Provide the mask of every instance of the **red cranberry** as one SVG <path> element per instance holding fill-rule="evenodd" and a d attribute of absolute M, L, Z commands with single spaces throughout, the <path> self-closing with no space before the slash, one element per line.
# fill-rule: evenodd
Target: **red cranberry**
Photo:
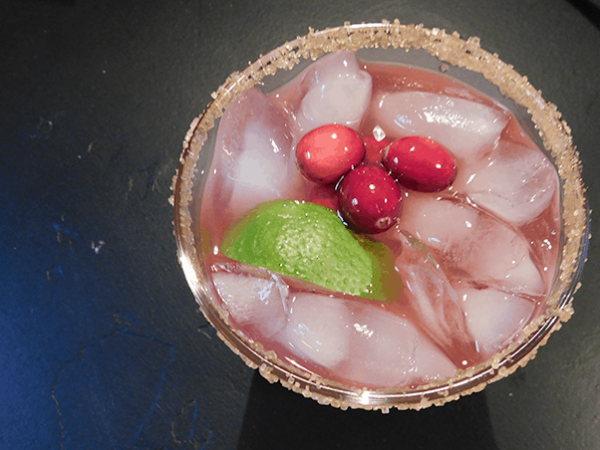
<path fill-rule="evenodd" d="M 296 150 L 298 165 L 303 175 L 308 179 L 315 182 L 324 184 L 336 182 L 354 166 L 360 163 L 364 156 L 365 152 L 361 137 L 352 129 L 346 126 L 337 124 L 328 124 L 315 129 L 307 133 L 299 142 Z"/>
<path fill-rule="evenodd" d="M 377 164 L 381 163 L 383 156 L 383 152 L 384 148 L 390 145 L 391 143 L 388 139 L 384 138 L 379 141 L 373 136 L 363 136 L 362 140 L 366 151 L 364 161 L 366 163 Z"/>
<path fill-rule="evenodd" d="M 385 231 L 393 226 L 397 221 L 402 211 L 401 194 L 399 187 L 390 175 L 379 165 L 365 165 L 356 168 L 348 173 L 343 179 L 338 187 L 338 197 L 341 215 L 351 228 L 359 232 L 375 234 Z"/>
<path fill-rule="evenodd" d="M 411 136 L 398 139 L 384 152 L 383 163 L 393 176 L 403 186 L 421 192 L 436 192 L 447 188 L 454 180 L 456 176 L 456 163 L 448 150 L 436 142 L 425 137 Z"/>

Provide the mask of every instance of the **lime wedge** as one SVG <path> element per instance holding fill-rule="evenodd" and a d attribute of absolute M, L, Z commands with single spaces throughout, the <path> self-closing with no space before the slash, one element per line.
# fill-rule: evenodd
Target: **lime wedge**
<path fill-rule="evenodd" d="M 356 235 L 346 228 L 333 210 L 314 203 L 283 200 L 262 203 L 230 228 L 222 242 L 221 251 L 228 257 L 247 264 L 263 267 L 278 273 L 293 276 L 329 289 L 354 295 L 386 301 L 388 297 L 383 286 L 386 275 L 389 271 L 384 269 L 393 258 L 385 245 Z"/>

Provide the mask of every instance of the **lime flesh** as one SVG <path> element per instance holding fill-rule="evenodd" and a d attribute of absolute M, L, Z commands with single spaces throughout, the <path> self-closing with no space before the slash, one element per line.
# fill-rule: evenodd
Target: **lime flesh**
<path fill-rule="evenodd" d="M 388 271 L 382 269 L 394 259 L 385 245 L 357 235 L 348 230 L 333 210 L 314 203 L 283 200 L 277 200 L 261 204 L 238 222 L 228 231 L 222 243 L 221 250 L 225 255 L 240 262 L 266 268 L 275 272 L 296 277 L 332 290 L 378 300 L 388 300 L 388 296 L 383 282 Z"/>

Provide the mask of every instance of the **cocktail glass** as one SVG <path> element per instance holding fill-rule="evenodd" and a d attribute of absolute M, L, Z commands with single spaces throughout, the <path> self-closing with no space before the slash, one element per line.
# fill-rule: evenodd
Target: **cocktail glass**
<path fill-rule="evenodd" d="M 477 38 L 461 39 L 457 33 L 449 34 L 442 30 L 394 23 L 350 25 L 314 32 L 283 45 L 259 59 L 241 72 L 232 74 L 213 95 L 213 100 L 201 116 L 194 120 L 185 138 L 181 164 L 173 183 L 174 194 L 171 199 L 175 209 L 175 232 L 178 248 L 178 257 L 190 287 L 204 315 L 216 329 L 220 338 L 252 368 L 256 368 L 270 382 L 278 381 L 284 386 L 321 403 L 343 408 L 356 408 L 388 410 L 392 407 L 403 409 L 418 409 L 432 405 L 439 405 L 485 388 L 488 384 L 509 375 L 535 357 L 538 349 L 573 313 L 572 302 L 586 257 L 589 237 L 589 216 L 578 155 L 574 148 L 568 127 L 554 105 L 546 102 L 532 85 L 509 65 L 481 48 Z M 344 385 L 306 372 L 265 350 L 261 344 L 250 340 L 232 325 L 217 298 L 217 293 L 207 273 L 202 255 L 211 251 L 201 233 L 200 203 L 213 155 L 219 120 L 228 104 L 244 90 L 257 85 L 266 94 L 285 84 L 323 54 L 341 50 L 357 51 L 362 60 L 387 63 L 399 63 L 442 72 L 477 89 L 510 109 L 523 128 L 553 162 L 559 174 L 562 228 L 561 245 L 557 273 L 547 298 L 544 312 L 524 329 L 521 337 L 484 363 L 460 371 L 452 378 L 412 388 L 363 389 Z"/>

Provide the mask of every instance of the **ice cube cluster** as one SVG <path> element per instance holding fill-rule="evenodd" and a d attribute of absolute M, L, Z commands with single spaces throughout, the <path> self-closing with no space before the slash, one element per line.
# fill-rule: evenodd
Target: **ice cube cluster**
<path fill-rule="evenodd" d="M 345 51 L 322 57 L 281 90 L 267 95 L 254 88 L 245 91 L 227 108 L 219 127 L 211 173 L 205 189 L 202 212 L 209 230 L 214 222 L 215 231 L 261 203 L 275 199 L 309 200 L 315 198 L 315 186 L 300 175 L 294 157 L 295 146 L 305 133 L 327 123 L 342 123 L 368 135 L 373 131 L 360 129 L 366 115 L 391 139 L 414 135 L 426 136 L 445 146 L 457 160 L 458 175 L 454 184 L 443 192 L 431 194 L 404 191 L 404 210 L 398 225 L 379 236 L 383 242 L 395 242 L 396 267 L 406 285 L 399 299 L 389 299 L 403 305 L 400 309 L 332 293 L 328 295 L 292 290 L 278 274 L 262 270 L 216 267 L 211 278 L 232 320 L 268 348 L 269 342 L 305 367 L 324 368 L 356 386 L 406 386 L 451 377 L 457 368 L 482 362 L 514 340 L 540 309 L 552 278 L 560 225 L 557 218 L 558 178 L 550 160 L 532 143 L 513 142 L 505 131 L 510 115 L 504 108 L 479 103 L 456 89 L 445 92 L 427 92 L 401 87 L 392 92 L 381 90 L 353 53 Z M 549 239 L 530 238 L 536 229 L 553 235 L 553 244 L 537 245 Z M 318 195 L 321 204 L 336 204 L 327 188 Z"/>
<path fill-rule="evenodd" d="M 323 367 L 333 372 L 343 373 L 344 380 L 366 387 L 401 386 L 413 383 L 427 382 L 452 376 L 457 368 L 442 351 L 411 322 L 400 316 L 383 311 L 375 305 L 359 305 L 352 299 L 305 292 L 292 293 L 281 276 L 267 271 L 250 276 L 244 272 L 244 265 L 237 267 L 217 265 L 217 272 L 213 274 L 213 282 L 233 321 L 245 331 L 251 333 L 259 342 L 267 340 L 273 345 L 289 348 L 302 367 Z"/>

